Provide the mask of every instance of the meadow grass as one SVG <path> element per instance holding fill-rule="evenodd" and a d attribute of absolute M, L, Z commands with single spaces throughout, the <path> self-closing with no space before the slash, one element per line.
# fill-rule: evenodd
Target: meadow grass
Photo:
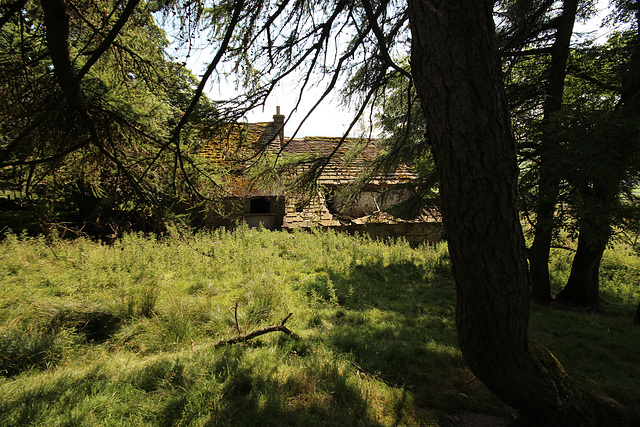
<path fill-rule="evenodd" d="M 385 243 L 323 231 L 276 232 L 243 228 L 193 234 L 174 232 L 154 238 L 132 233 L 109 245 L 84 239 L 68 241 L 7 235 L 0 246 L 0 425 L 266 425 L 326 426 L 451 425 L 454 415 L 480 413 L 509 419 L 512 411 L 493 397 L 467 369 L 455 341 L 455 293 L 445 244 L 412 248 L 404 241 Z M 532 306 L 531 335 L 554 352 L 572 375 L 594 388 L 630 405 L 640 393 L 639 329 L 630 322 L 639 294 L 635 279 L 640 263 L 633 254 L 618 250 L 603 262 L 603 292 L 606 312 L 591 313 Z M 290 312 L 294 314 L 285 324 L 301 338 L 297 340 L 276 332 L 233 346 L 215 347 L 217 341 L 281 322 Z M 554 280 L 558 285 L 568 266 L 563 253 L 554 254 Z"/>

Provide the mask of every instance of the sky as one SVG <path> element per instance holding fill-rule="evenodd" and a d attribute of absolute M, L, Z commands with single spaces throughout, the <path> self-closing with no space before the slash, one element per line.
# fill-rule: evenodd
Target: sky
<path fill-rule="evenodd" d="M 285 126 L 285 137 L 291 137 L 307 113 L 321 96 L 323 89 L 311 87 L 306 92 L 296 112 L 292 111 L 297 101 L 298 82 L 293 76 L 276 87 L 264 105 L 253 110 L 246 116 L 247 122 L 272 122 L 277 107 L 280 106 L 280 112 L 288 121 Z M 314 136 L 342 136 L 347 129 L 355 113 L 343 107 L 335 97 L 339 94 L 336 90 L 336 94 L 330 95 L 318 106 L 296 134 L 295 137 Z M 187 57 L 170 45 L 170 54 L 178 61 L 186 61 L 186 66 L 198 79 L 202 76 L 214 54 L 193 46 Z M 212 100 L 228 100 L 240 94 L 235 89 L 235 81 L 217 82 L 213 75 L 205 88 L 206 95 Z M 171 40 L 171 31 L 165 27 L 169 38 Z M 354 131 L 348 136 L 355 136 Z M 196 40 L 194 46 L 200 45 Z M 361 129 L 356 126 L 355 131 Z"/>
<path fill-rule="evenodd" d="M 285 127 L 285 136 L 290 138 L 304 117 L 321 95 L 323 91 L 313 88 L 306 92 L 297 111 L 293 112 L 298 95 L 296 92 L 297 86 L 295 82 L 291 81 L 276 88 L 267 100 L 264 106 L 251 111 L 247 117 L 247 122 L 267 122 L 272 121 L 272 117 L 276 112 L 276 107 L 280 106 L 280 113 L 285 115 L 285 120 L 290 119 Z M 337 100 L 333 100 L 329 95 L 316 109 L 304 123 L 296 137 L 311 136 L 342 136 L 347 129 L 355 112 L 344 109 Z M 225 99 L 225 95 L 229 97 L 236 94 L 231 85 L 225 87 L 216 85 L 207 89 L 208 96 L 212 99 Z"/>
<path fill-rule="evenodd" d="M 280 111 L 288 120 L 285 129 L 285 136 L 290 137 L 296 129 L 308 111 L 321 95 L 322 90 L 312 88 L 305 92 L 302 102 L 297 111 L 293 111 L 297 97 L 297 82 L 292 78 L 277 87 L 266 101 L 265 105 L 250 112 L 246 118 L 248 122 L 269 122 L 276 113 L 276 107 L 280 106 Z M 295 137 L 314 136 L 342 136 L 356 113 L 344 107 L 334 98 L 338 96 L 337 92 L 325 100 L 303 124 Z M 574 41 L 582 33 L 597 42 L 605 42 L 607 35 L 614 30 L 607 28 L 602 28 L 601 24 L 607 13 L 608 0 L 599 0 L 598 7 L 603 11 L 587 23 L 576 23 L 574 30 Z M 210 99 L 215 100 L 229 99 L 238 94 L 234 88 L 234 82 L 214 82 L 207 85 L 205 92 Z M 186 66 L 193 72 L 196 77 L 200 77 L 206 68 L 210 57 L 194 48 L 186 60 Z M 361 129 L 356 126 L 349 136 L 353 136 Z"/>

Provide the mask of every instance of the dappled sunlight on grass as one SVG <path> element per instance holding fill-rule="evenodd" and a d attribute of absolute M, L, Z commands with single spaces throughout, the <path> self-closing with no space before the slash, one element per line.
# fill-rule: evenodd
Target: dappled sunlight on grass
<path fill-rule="evenodd" d="M 359 425 L 450 425 L 449 414 L 486 413 L 509 419 L 509 409 L 493 397 L 467 369 L 456 343 L 455 319 L 455 294 L 446 246 L 412 248 L 404 241 L 382 244 L 362 235 L 353 237 L 320 231 L 287 233 L 241 228 L 233 232 L 221 231 L 191 235 L 176 233 L 156 239 L 133 233 L 109 246 L 85 240 L 47 242 L 43 239 L 9 236 L 0 246 L 1 299 L 0 304 L 0 425 L 99 424 L 107 419 L 111 425 Z M 567 312 L 535 307 L 532 313 L 532 335 L 550 347 L 577 377 L 623 401 L 638 393 L 637 377 L 638 355 L 633 345 L 632 327 L 625 330 L 618 308 L 606 316 Z M 216 348 L 217 341 L 281 322 L 291 312 L 287 325 L 300 339 L 272 332 L 241 344 Z M 616 285 L 630 269 L 622 270 L 614 262 L 606 270 L 611 277 L 604 292 L 622 295 L 614 302 L 624 311 L 634 291 Z M 612 367 L 622 372 L 619 378 L 607 379 Z"/>

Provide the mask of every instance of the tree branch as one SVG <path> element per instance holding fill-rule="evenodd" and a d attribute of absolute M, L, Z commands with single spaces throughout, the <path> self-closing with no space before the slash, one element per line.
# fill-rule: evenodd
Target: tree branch
<path fill-rule="evenodd" d="M 95 50 L 93 54 L 81 69 L 78 71 L 76 79 L 78 83 L 103 54 L 112 44 L 120 31 L 132 15 L 140 0 L 130 0 L 125 7 L 122 13 L 102 42 Z"/>
<path fill-rule="evenodd" d="M 244 5 L 244 1 L 238 1 L 236 4 L 233 15 L 228 27 L 224 38 L 216 55 L 213 60 L 209 65 L 200 82 L 192 99 L 190 104 L 183 115 L 179 123 L 176 127 L 171 138 L 170 143 L 179 143 L 179 136 L 183 128 L 189 120 L 190 115 L 196 107 L 203 92 L 206 84 L 211 75 L 226 52 L 233 33 L 237 25 Z"/>
<path fill-rule="evenodd" d="M 379 26 L 371 4 L 368 0 L 363 0 L 362 3 L 369 21 L 372 29 L 378 41 L 379 47 L 386 62 L 391 67 L 410 80 L 412 79 L 411 73 L 397 65 L 390 56 L 387 46 L 384 34 Z"/>
<path fill-rule="evenodd" d="M 229 345 L 247 341 L 254 338 L 267 333 L 280 331 L 290 336 L 295 339 L 300 339 L 300 337 L 285 326 L 286 321 L 293 315 L 290 312 L 282 321 L 280 324 L 266 327 L 256 330 L 247 334 L 241 335 L 228 339 L 223 339 L 217 342 L 213 347 L 220 347 L 225 345 Z"/>
<path fill-rule="evenodd" d="M 503 52 L 501 56 L 504 58 L 512 57 L 511 58 L 519 57 L 536 56 L 544 54 L 550 54 L 552 50 L 550 46 L 548 47 L 522 50 L 518 51 L 513 51 Z"/>

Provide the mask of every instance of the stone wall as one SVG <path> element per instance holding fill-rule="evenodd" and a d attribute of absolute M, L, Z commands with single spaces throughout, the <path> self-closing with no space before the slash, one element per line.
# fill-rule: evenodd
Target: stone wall
<path fill-rule="evenodd" d="M 401 237 L 405 239 L 412 245 L 418 245 L 422 243 L 437 243 L 443 239 L 443 228 L 441 222 L 410 221 L 392 220 L 390 215 L 382 215 L 390 220 L 388 221 L 378 219 L 371 221 L 369 215 L 354 219 L 348 223 L 339 221 L 328 208 L 322 195 L 318 194 L 313 200 L 303 206 L 297 205 L 302 202 L 293 198 L 288 198 L 285 205 L 285 212 L 281 228 L 288 229 L 315 227 L 321 227 L 351 234 L 367 234 L 374 238 L 385 240 L 396 239 Z M 373 195 L 363 198 L 362 202 L 372 204 L 365 206 L 353 207 L 351 212 L 362 212 L 375 205 Z"/>
<path fill-rule="evenodd" d="M 320 193 L 308 203 L 299 198 L 289 197 L 286 202 L 285 209 L 285 214 L 283 220 L 283 228 L 289 228 L 289 229 L 301 227 L 326 226 L 339 226 L 341 224 L 328 209 L 324 198 Z"/>

